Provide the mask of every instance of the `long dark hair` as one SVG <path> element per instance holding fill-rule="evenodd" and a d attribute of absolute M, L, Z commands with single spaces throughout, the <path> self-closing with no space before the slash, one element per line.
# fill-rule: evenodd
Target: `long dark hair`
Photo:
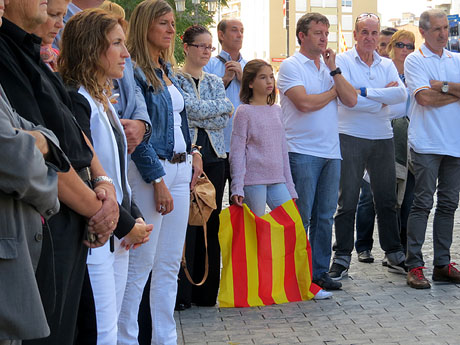
<path fill-rule="evenodd" d="M 254 81 L 257 75 L 261 68 L 266 66 L 271 68 L 273 70 L 272 66 L 264 60 L 258 59 L 253 59 L 246 64 L 243 70 L 243 74 L 241 84 L 240 94 L 239 94 L 241 102 L 245 104 L 249 104 L 251 99 L 253 95 L 253 91 L 250 87 L 250 83 Z M 270 95 L 267 96 L 267 104 L 272 105 L 275 103 L 276 99 L 276 82 Z"/>

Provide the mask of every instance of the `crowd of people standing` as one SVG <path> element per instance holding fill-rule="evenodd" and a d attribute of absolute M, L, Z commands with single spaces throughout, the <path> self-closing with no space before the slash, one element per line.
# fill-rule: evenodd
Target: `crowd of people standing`
<path fill-rule="evenodd" d="M 137 5 L 127 23 L 123 7 L 106 0 L 0 0 L 0 140 L 2 147 L 0 174 L 1 229 L 0 234 L 0 273 L 0 345 L 37 344 L 177 344 L 174 310 L 216 305 L 220 278 L 219 215 L 227 181 L 230 202 L 240 208 L 245 202 L 257 217 L 293 198 L 296 202 L 312 248 L 312 281 L 321 288 L 315 299 L 331 298 L 333 290 L 342 289 L 341 279 L 347 276 L 354 247 L 360 262 L 372 263 L 373 229 L 376 215 L 380 242 L 389 271 L 406 275 L 409 287 L 431 288 L 425 276 L 422 247 L 435 192 L 433 281 L 460 283 L 460 274 L 450 256 L 454 216 L 460 193 L 460 122 L 456 118 L 460 105 L 460 56 L 446 50 L 449 23 L 443 11 L 429 9 L 420 16 L 420 31 L 426 42 L 416 50 L 414 34 L 405 30 L 381 29 L 379 16 L 367 12 L 357 16 L 354 31 L 355 47 L 338 55 L 328 47 L 329 19 L 320 13 L 307 13 L 297 21 L 296 36 L 300 49 L 281 64 L 276 84 L 272 65 L 261 59 L 246 61 L 241 55 L 244 33 L 242 21 L 224 18 L 216 27 L 221 50 L 214 58 L 211 32 L 198 24 L 187 28 L 181 38 L 186 61 L 179 69 L 174 58 L 176 30 L 174 12 L 166 0 L 144 0 Z M 215 187 L 217 208 L 206 223 L 207 235 L 187 224 L 191 190 L 204 172 Z M 196 282 L 203 278 L 205 262 L 209 262 L 209 272 L 204 285 L 190 285 L 180 267 L 185 242 L 190 274 Z M 335 244 L 331 239 L 335 223 Z"/>

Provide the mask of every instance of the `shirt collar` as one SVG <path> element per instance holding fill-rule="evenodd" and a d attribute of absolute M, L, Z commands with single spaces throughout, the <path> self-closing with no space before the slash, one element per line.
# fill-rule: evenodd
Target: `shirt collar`
<path fill-rule="evenodd" d="M 419 49 L 419 51 L 422 55 L 422 56 L 426 58 L 433 57 L 439 57 L 440 59 L 447 58 L 452 58 L 452 54 L 447 49 L 443 48 L 443 53 L 441 57 L 438 55 L 434 53 L 427 47 L 425 43 L 423 43 Z"/>
<path fill-rule="evenodd" d="M 227 61 L 231 61 L 232 60 L 230 54 L 227 52 L 223 50 L 220 50 L 222 51 L 218 54 L 221 56 Z M 237 62 L 241 62 L 242 58 L 243 59 L 241 54 L 240 52 Z"/>
<path fill-rule="evenodd" d="M 298 51 L 296 52 L 295 52 L 293 56 L 299 60 L 301 64 L 310 63 L 314 65 L 314 61 Z M 324 62 L 324 60 L 322 56 L 320 56 L 320 70 L 321 70 L 326 66 Z"/>
<path fill-rule="evenodd" d="M 358 53 L 356 49 L 356 45 L 352 48 L 351 52 L 353 55 L 354 59 L 359 61 L 364 64 L 367 65 L 361 58 Z M 374 66 L 378 64 L 382 61 L 382 57 L 375 51 L 373 53 L 373 61 L 372 66 Z"/>
<path fill-rule="evenodd" d="M 70 2 L 67 7 L 67 11 L 71 13 L 72 15 L 78 13 L 82 11 L 82 9 L 81 9 L 77 6 L 71 2 Z"/>

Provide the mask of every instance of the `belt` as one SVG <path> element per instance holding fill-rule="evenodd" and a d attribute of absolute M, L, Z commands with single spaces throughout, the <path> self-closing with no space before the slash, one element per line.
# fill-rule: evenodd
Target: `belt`
<path fill-rule="evenodd" d="M 89 167 L 85 167 L 77 171 L 77 173 L 84 182 L 91 182 L 91 171 Z"/>
<path fill-rule="evenodd" d="M 181 163 L 185 162 L 187 157 L 187 153 L 185 152 L 181 153 L 174 153 L 172 158 L 167 160 L 172 164 Z M 160 158 L 160 159 L 165 160 L 164 158 Z"/>

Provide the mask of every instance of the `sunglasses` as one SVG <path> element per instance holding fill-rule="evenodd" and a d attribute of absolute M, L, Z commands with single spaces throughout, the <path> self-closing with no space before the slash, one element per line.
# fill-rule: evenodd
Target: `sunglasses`
<path fill-rule="evenodd" d="M 415 49 L 415 45 L 413 44 L 405 44 L 402 42 L 396 42 L 395 45 L 396 49 L 397 48 L 403 49 L 405 47 L 409 50 L 413 50 Z"/>
<path fill-rule="evenodd" d="M 357 23 L 368 18 L 370 18 L 377 19 L 380 23 L 380 20 L 378 16 L 376 14 L 372 13 L 363 13 L 359 15 L 358 15 L 355 23 Z"/>

